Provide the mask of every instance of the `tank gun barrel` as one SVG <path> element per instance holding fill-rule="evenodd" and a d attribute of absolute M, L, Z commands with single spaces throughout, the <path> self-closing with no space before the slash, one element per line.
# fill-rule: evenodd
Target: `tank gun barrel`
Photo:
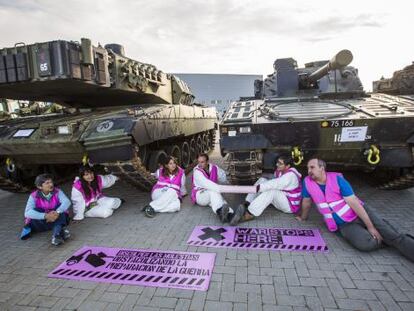
<path fill-rule="evenodd" d="M 353 59 L 353 56 L 350 50 L 344 49 L 339 52 L 326 64 L 315 71 L 307 77 L 308 82 L 313 83 L 311 82 L 315 82 L 320 79 L 324 76 L 328 74 L 330 71 L 343 68 L 350 64 Z"/>

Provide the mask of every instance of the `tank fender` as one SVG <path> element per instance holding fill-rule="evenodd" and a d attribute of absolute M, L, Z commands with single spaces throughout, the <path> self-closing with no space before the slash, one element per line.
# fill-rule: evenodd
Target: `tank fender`
<path fill-rule="evenodd" d="M 80 139 L 84 141 L 93 140 L 97 138 L 108 137 L 106 138 L 113 137 L 123 135 L 131 135 L 134 124 L 133 120 L 129 118 L 109 118 L 105 119 L 100 119 L 91 121 Z"/>

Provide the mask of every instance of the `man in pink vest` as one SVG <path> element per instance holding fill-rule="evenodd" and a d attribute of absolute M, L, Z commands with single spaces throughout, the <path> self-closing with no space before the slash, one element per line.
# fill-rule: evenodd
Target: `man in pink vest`
<path fill-rule="evenodd" d="M 248 194 L 246 197 L 246 202 L 238 208 L 243 208 L 245 211 L 240 220 L 237 216 L 232 218 L 231 225 L 235 225 L 239 222 L 248 221 L 260 216 L 267 207 L 271 204 L 277 209 L 285 213 L 295 213 L 300 209 L 301 195 L 301 175 L 296 169 L 292 167 L 292 158 L 287 156 L 279 156 L 276 161 L 276 169 L 274 173 L 275 178 L 269 180 L 263 177 L 258 180 L 255 184 L 257 186 L 258 192 L 254 194 Z"/>
<path fill-rule="evenodd" d="M 25 214 L 25 224 L 20 237 L 23 241 L 30 237 L 32 232 L 52 231 L 52 238 L 51 243 L 56 246 L 61 244 L 70 237 L 70 233 L 66 227 L 69 223 L 69 219 L 67 212 L 71 204 L 70 200 L 66 196 L 63 191 L 55 187 L 51 176 L 47 174 L 42 174 L 36 177 L 35 182 L 37 189 L 30 195 L 26 205 Z"/>
<path fill-rule="evenodd" d="M 220 192 L 219 185 L 218 183 L 226 183 L 226 173 L 220 168 L 217 165 L 209 163 L 209 156 L 203 153 L 198 156 L 198 165 L 193 169 L 191 198 L 192 202 L 201 206 L 210 206 L 215 214 L 216 214 L 223 223 L 231 220 L 234 213 L 222 196 Z"/>
<path fill-rule="evenodd" d="M 342 236 L 352 245 L 359 250 L 364 251 L 371 251 L 380 248 L 384 243 L 397 249 L 410 260 L 414 261 L 414 239 L 412 236 L 400 233 L 385 220 L 381 218 L 372 210 L 363 204 L 355 195 L 351 186 L 340 173 L 330 172 L 326 172 L 326 164 L 322 159 L 315 158 L 310 160 L 307 165 L 308 171 L 308 175 L 304 180 L 302 190 L 302 194 L 303 198 L 301 215 L 296 217 L 299 221 L 306 220 L 313 201 L 321 214 L 329 231 L 333 232 L 337 232 Z"/>

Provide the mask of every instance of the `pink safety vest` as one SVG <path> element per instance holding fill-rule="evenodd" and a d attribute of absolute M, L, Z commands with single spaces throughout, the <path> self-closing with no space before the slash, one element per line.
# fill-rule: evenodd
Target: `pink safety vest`
<path fill-rule="evenodd" d="M 90 186 L 90 190 L 91 196 L 87 198 L 85 193 L 84 193 L 80 179 L 78 179 L 73 183 L 73 187 L 79 191 L 82 195 L 84 200 L 85 200 L 85 205 L 88 206 L 91 202 L 95 201 L 101 197 L 103 196 L 102 191 L 102 178 L 100 175 L 96 175 L 96 178 L 98 185 L 97 193 L 96 194 Z"/>
<path fill-rule="evenodd" d="M 299 210 L 302 197 L 302 192 L 301 177 L 295 169 L 289 168 L 284 174 L 280 171 L 276 170 L 274 173 L 274 177 L 278 178 L 285 174 L 289 172 L 293 173 L 297 178 L 298 180 L 298 187 L 291 190 L 283 190 L 283 191 L 286 195 L 289 202 L 292 213 L 297 213 Z"/>
<path fill-rule="evenodd" d="M 47 213 L 51 211 L 56 210 L 56 208 L 58 208 L 61 203 L 58 195 L 60 190 L 58 188 L 54 188 L 51 198 L 49 200 L 44 197 L 39 190 L 33 191 L 31 195 L 35 202 L 35 208 L 38 209 L 42 210 L 42 212 Z M 32 219 L 25 217 L 25 223 L 26 225 L 30 223 Z"/>
<path fill-rule="evenodd" d="M 338 175 L 342 177 L 342 174 L 333 172 L 327 172 L 325 195 L 319 186 L 319 185 L 308 176 L 305 179 L 305 183 L 307 190 L 315 204 L 317 205 L 318 210 L 323 216 L 329 231 L 336 231 L 338 228 L 332 214 L 335 213 L 345 222 L 352 222 L 358 217 L 352 208 L 346 203 L 341 194 L 337 179 Z"/>
<path fill-rule="evenodd" d="M 194 171 L 197 170 L 201 172 L 205 177 L 215 183 L 219 182 L 218 181 L 218 169 L 216 165 L 212 164 L 210 164 L 211 166 L 211 170 L 209 175 L 202 169 L 197 166 L 198 167 L 195 167 Z M 196 202 L 196 195 L 197 191 L 201 190 L 201 188 L 196 187 L 194 183 L 194 178 L 192 175 L 192 181 L 191 200 L 194 205 Z"/>
<path fill-rule="evenodd" d="M 181 191 L 182 181 L 182 177 L 185 172 L 182 168 L 178 167 L 178 172 L 174 176 L 172 179 L 168 176 L 164 176 L 163 173 L 163 168 L 159 168 L 159 175 L 157 183 L 153 186 L 151 193 L 156 189 L 167 187 L 169 187 L 175 190 L 176 191 L 179 198 L 182 198 Z"/>

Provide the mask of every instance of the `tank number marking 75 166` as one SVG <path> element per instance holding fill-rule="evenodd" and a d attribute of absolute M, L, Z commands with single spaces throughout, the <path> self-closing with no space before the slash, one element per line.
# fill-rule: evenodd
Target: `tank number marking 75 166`
<path fill-rule="evenodd" d="M 335 128 L 346 127 L 350 127 L 354 126 L 354 120 L 328 120 L 330 121 L 325 121 L 321 122 L 321 127 L 324 128 Z"/>

